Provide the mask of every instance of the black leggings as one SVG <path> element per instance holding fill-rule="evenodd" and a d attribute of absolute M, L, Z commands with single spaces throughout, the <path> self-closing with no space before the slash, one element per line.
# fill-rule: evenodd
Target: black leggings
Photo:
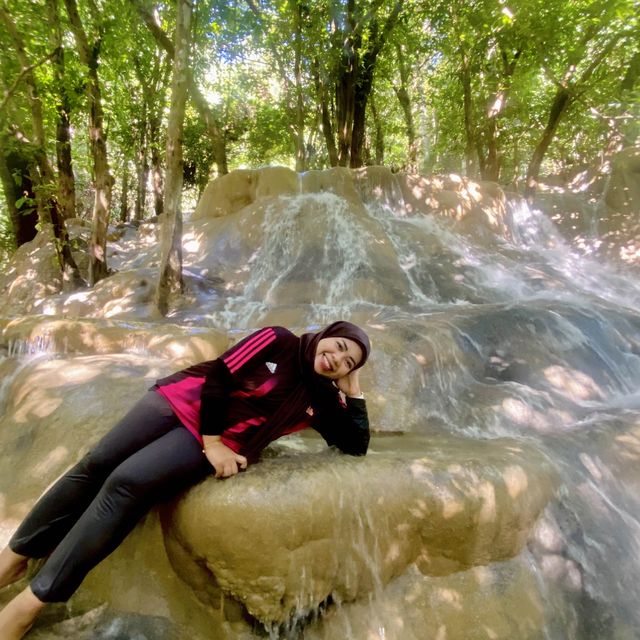
<path fill-rule="evenodd" d="M 64 602 L 73 594 L 89 571 L 116 548 L 144 515 L 158 502 L 172 497 L 211 474 L 213 469 L 202 452 L 201 446 L 189 431 L 181 425 L 165 399 L 154 391 L 149 391 L 129 412 L 82 460 L 65 474 L 42 496 L 11 539 L 9 545 L 14 552 L 32 558 L 40 558 L 51 554 L 31 583 L 32 592 L 43 602 Z"/>

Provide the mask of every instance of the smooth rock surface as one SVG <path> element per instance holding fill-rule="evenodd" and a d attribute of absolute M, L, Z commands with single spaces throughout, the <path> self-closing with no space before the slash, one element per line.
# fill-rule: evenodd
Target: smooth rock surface
<path fill-rule="evenodd" d="M 163 514 L 168 554 L 177 572 L 212 606 L 224 593 L 241 602 L 250 614 L 264 623 L 280 623 L 317 609 L 327 599 L 343 602 L 361 599 L 406 571 L 414 562 L 425 575 L 442 576 L 513 557 L 520 553 L 531 528 L 554 492 L 553 474 L 545 459 L 515 441 L 501 440 L 482 443 L 429 441 L 409 437 L 384 439 L 366 458 L 350 459 L 330 452 L 282 456 L 267 460 L 231 481 L 206 480 Z"/>

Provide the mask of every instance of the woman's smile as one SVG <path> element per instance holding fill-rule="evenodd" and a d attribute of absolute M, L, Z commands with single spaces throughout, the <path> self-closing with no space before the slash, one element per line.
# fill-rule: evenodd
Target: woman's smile
<path fill-rule="evenodd" d="M 363 356 L 362 350 L 359 344 L 353 340 L 339 336 L 321 339 L 318 343 L 314 363 L 314 371 L 323 376 L 333 379 L 339 379 L 349 374 L 360 362 Z"/>

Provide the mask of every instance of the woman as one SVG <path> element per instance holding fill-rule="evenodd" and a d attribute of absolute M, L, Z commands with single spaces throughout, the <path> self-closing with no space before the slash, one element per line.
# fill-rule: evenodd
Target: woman
<path fill-rule="evenodd" d="M 354 324 L 338 321 L 319 332 L 297 336 L 282 327 L 267 327 L 245 338 L 218 359 L 191 367 L 159 381 L 131 410 L 77 465 L 61 477 L 33 508 L 0 555 L 0 588 L 16 581 L 26 573 L 28 559 L 50 556 L 29 585 L 0 612 L 0 640 L 21 639 L 46 603 L 67 601 L 93 567 L 113 551 L 153 505 L 179 493 L 213 472 L 216 478 L 228 478 L 258 459 L 260 453 L 272 440 L 310 426 L 319 431 L 329 445 L 335 445 L 347 454 L 365 455 L 369 440 L 369 428 L 365 402 L 359 386 L 359 371 L 369 357 L 370 343 L 366 334 Z"/>

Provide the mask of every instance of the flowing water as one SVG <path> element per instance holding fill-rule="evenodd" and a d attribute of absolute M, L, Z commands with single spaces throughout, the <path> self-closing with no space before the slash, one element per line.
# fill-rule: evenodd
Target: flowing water
<path fill-rule="evenodd" d="M 191 297 L 169 319 L 174 323 L 196 327 L 214 327 L 241 334 L 267 324 L 283 324 L 297 331 L 311 330 L 341 316 L 367 326 L 373 338 L 374 357 L 363 376 L 375 409 L 373 450 L 389 436 L 403 438 L 408 448 L 423 438 L 466 438 L 472 441 L 489 441 L 507 436 L 525 442 L 550 460 L 558 475 L 558 491 L 529 537 L 527 548 L 515 563 L 494 567 L 488 592 L 502 590 L 515 574 L 524 572 L 544 602 L 542 635 L 513 636 L 565 640 L 640 639 L 640 312 L 640 285 L 633 275 L 574 251 L 545 215 L 513 197 L 501 225 L 461 224 L 445 218 L 411 213 L 393 183 L 382 188 L 360 187 L 361 202 L 354 202 L 329 192 L 292 195 L 267 203 L 259 216 L 242 211 L 212 222 L 207 245 L 199 222 L 185 225 L 185 275 Z M 404 639 L 391 612 L 385 609 L 383 586 L 376 578 L 376 555 L 366 560 L 372 565 L 373 589 L 367 612 L 371 629 L 367 639 Z M 119 269 L 147 268 L 157 256 L 147 256 L 129 235 L 119 248 Z M 309 621 L 309 612 L 301 604 L 299 620 L 271 629 L 271 637 L 294 637 Z M 42 345 L 16 344 L 9 355 L 51 348 L 43 339 Z M 404 599 L 428 597 L 397 582 L 394 587 Z M 340 628 L 342 638 L 365 639 L 352 631 L 348 616 Z M 363 531 L 376 527 L 362 514 Z M 526 606 L 526 594 L 515 606 Z"/>
<path fill-rule="evenodd" d="M 350 208 L 344 200 L 330 193 L 298 195 L 267 209 L 262 223 L 266 241 L 249 256 L 236 296 L 222 296 L 206 316 L 208 323 L 243 329 L 285 319 L 293 307 L 300 326 L 316 326 L 340 316 L 363 322 L 374 329 L 375 358 L 368 385 L 383 392 L 388 400 L 375 425 L 380 431 L 423 434 L 450 433 L 480 439 L 509 436 L 531 443 L 551 459 L 560 476 L 558 499 L 550 504 L 528 543 L 528 562 L 545 601 L 544 637 L 562 639 L 640 638 L 640 582 L 640 493 L 640 285 L 635 277 L 572 250 L 547 217 L 516 198 L 509 203 L 504 226 L 496 234 L 479 225 L 463 231 L 444 218 L 409 215 L 398 192 L 381 194 L 361 193 L 366 206 Z M 383 621 L 375 638 L 385 638 Z"/>

